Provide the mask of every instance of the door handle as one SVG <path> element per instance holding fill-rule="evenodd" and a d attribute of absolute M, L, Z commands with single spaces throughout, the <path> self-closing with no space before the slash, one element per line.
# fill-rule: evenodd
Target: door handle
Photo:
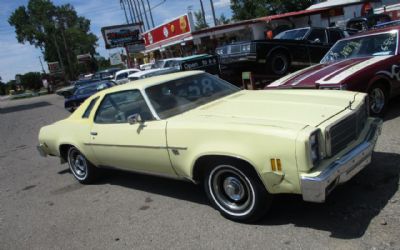
<path fill-rule="evenodd" d="M 96 132 L 90 132 L 91 135 L 94 136 L 98 135 L 98 133 Z"/>

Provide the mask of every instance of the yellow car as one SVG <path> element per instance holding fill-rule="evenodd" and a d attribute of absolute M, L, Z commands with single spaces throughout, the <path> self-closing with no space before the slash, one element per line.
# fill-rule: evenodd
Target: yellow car
<path fill-rule="evenodd" d="M 328 194 L 339 184 L 349 180 L 369 163 L 382 123 L 380 119 L 368 117 L 368 106 L 365 94 L 353 92 L 314 90 L 270 90 L 254 91 L 242 90 L 212 75 L 199 71 L 189 71 L 140 80 L 99 92 L 89 98 L 68 118 L 42 128 L 39 134 L 39 152 L 44 156 L 49 155 L 61 157 L 62 162 L 68 162 L 72 174 L 81 184 L 94 181 L 99 168 L 113 168 L 177 178 L 203 184 L 211 204 L 229 219 L 244 222 L 257 220 L 266 213 L 274 194 L 283 193 L 301 194 L 305 201 L 324 202 Z"/>

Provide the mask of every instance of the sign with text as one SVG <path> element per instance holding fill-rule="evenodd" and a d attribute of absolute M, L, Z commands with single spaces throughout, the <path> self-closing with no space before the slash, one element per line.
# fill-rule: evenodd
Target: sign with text
<path fill-rule="evenodd" d="M 48 67 L 50 74 L 58 73 L 61 72 L 61 68 L 59 62 L 48 62 Z"/>
<path fill-rule="evenodd" d="M 188 14 L 179 17 L 169 22 L 159 26 L 143 34 L 144 41 L 146 46 L 154 44 L 170 38 L 176 37 L 183 34 L 189 33 L 192 31 L 191 28 L 191 24 L 190 19 Z"/>
<path fill-rule="evenodd" d="M 140 44 L 144 42 L 140 33 L 140 23 L 123 25 L 110 26 L 101 28 L 101 30 L 105 43 L 107 49 L 119 47 L 124 47 L 128 45 L 135 44 Z"/>
<path fill-rule="evenodd" d="M 114 53 L 110 54 L 110 64 L 113 65 L 117 65 L 122 64 L 122 60 L 121 55 L 119 52 Z"/>
<path fill-rule="evenodd" d="M 216 56 L 207 55 L 207 56 L 192 59 L 184 61 L 181 64 L 181 69 L 182 71 L 195 70 L 203 70 L 208 73 L 216 75 L 220 74 L 219 73 L 219 66 L 218 57 Z"/>

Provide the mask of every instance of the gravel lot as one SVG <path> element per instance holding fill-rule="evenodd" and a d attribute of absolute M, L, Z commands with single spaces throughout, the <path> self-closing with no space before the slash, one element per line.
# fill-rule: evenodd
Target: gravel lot
<path fill-rule="evenodd" d="M 64 110 L 62 97 L 51 95 L 15 101 L 0 100 L 0 249 L 112 249 L 293 249 L 400 249 L 400 199 L 399 184 L 400 162 L 400 98 L 393 100 L 374 154 L 373 162 L 350 182 L 336 189 L 325 204 L 304 203 L 299 196 L 285 195 L 277 197 L 269 214 L 263 221 L 251 225 L 235 223 L 221 217 L 218 212 L 209 206 L 202 188 L 189 183 L 131 173 L 111 171 L 95 185 L 85 186 L 77 183 L 69 172 L 67 165 L 60 165 L 59 160 L 53 157 L 41 158 L 36 150 L 37 137 L 40 127 L 66 117 L 68 113 Z"/>

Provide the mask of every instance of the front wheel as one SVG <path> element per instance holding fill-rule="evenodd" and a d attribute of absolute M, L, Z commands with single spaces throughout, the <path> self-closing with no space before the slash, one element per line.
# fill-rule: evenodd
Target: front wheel
<path fill-rule="evenodd" d="M 225 217 L 232 220 L 242 222 L 250 222 L 255 221 L 263 217 L 267 212 L 272 200 L 272 196 L 267 192 L 262 182 L 254 171 L 246 166 L 238 164 L 220 164 L 208 171 L 204 182 L 206 192 L 209 199 L 213 206 Z"/>
<path fill-rule="evenodd" d="M 275 52 L 271 55 L 269 60 L 267 60 L 267 63 L 270 65 L 269 68 L 272 73 L 276 75 L 284 75 L 289 71 L 290 63 L 289 56 L 288 58 L 287 54 L 279 51 L 280 52 Z"/>
<path fill-rule="evenodd" d="M 386 109 L 388 101 L 388 94 L 386 89 L 384 85 L 380 84 L 374 84 L 368 93 L 369 96 L 370 112 L 372 116 L 383 116 L 384 113 Z"/>
<path fill-rule="evenodd" d="M 86 157 L 75 147 L 71 147 L 68 151 L 68 163 L 71 171 L 74 176 L 80 183 L 84 184 L 88 184 L 92 183 L 95 179 L 97 175 L 98 169 L 86 159 Z"/>

